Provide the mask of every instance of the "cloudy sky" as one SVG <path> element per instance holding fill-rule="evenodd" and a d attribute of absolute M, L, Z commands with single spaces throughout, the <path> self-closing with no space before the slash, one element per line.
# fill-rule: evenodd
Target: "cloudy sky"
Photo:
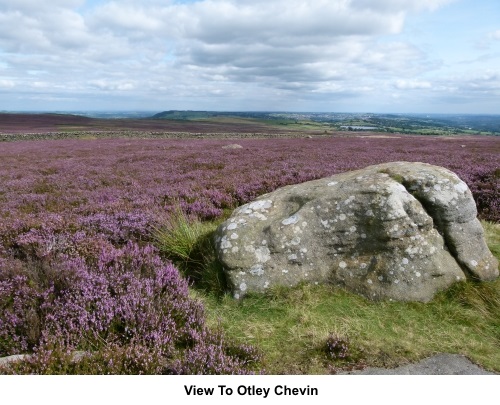
<path fill-rule="evenodd" d="M 0 110 L 143 110 L 160 111 L 170 109 L 381 112 L 469 113 L 500 113 L 500 0 L 119 0 L 0 0 Z"/>

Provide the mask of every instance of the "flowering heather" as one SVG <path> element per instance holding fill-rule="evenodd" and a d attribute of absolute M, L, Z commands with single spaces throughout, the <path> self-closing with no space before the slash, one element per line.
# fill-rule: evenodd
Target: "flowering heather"
<path fill-rule="evenodd" d="M 247 366 L 257 357 L 230 356 L 232 346 L 224 342 L 223 336 L 206 328 L 202 305 L 188 297 L 188 284 L 171 264 L 162 262 L 151 245 L 141 247 L 130 241 L 122 249 L 108 246 L 101 251 L 94 264 L 90 264 L 77 255 L 70 256 L 55 249 L 38 261 L 30 260 L 24 263 L 17 260 L 1 259 L 2 271 L 0 275 L 0 356 L 18 353 L 35 353 L 23 364 L 14 366 L 5 372 L 44 373 L 72 372 L 181 374 L 186 373 L 213 374 L 250 372 Z M 71 363 L 71 354 L 77 350 L 86 353 L 80 361 Z"/>
<path fill-rule="evenodd" d="M 325 347 L 324 349 L 328 358 L 333 360 L 340 359 L 345 359 L 349 357 L 349 344 L 348 340 L 344 338 L 332 333 L 328 337 L 326 341 Z"/>
<path fill-rule="evenodd" d="M 162 260 L 152 246 L 154 232 L 179 205 L 188 214 L 204 219 L 216 218 L 227 210 L 281 186 L 314 179 L 389 161 L 419 161 L 447 167 L 458 174 L 471 187 L 481 217 L 496 222 L 500 221 L 500 138 L 488 137 L 453 139 L 422 137 L 384 138 L 365 137 L 342 138 L 238 140 L 242 149 L 222 149 L 224 145 L 235 141 L 213 140 L 123 139 L 35 141 L 2 143 L 0 153 L 0 357 L 20 353 L 35 353 L 11 372 L 32 373 L 246 373 L 252 370 L 258 357 L 251 348 L 235 347 L 220 334 L 205 327 L 202 306 L 188 297 L 188 285 L 170 263 Z M 87 353 L 79 362 L 71 362 L 74 351 Z"/>

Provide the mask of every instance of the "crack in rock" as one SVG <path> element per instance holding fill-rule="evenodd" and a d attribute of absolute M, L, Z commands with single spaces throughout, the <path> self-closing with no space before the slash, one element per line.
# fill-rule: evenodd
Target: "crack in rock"
<path fill-rule="evenodd" d="M 219 226 L 215 236 L 217 254 L 222 264 L 234 296 L 239 298 L 250 292 L 263 292 L 274 286 L 293 286 L 302 282 L 313 283 L 333 283 L 373 300 L 428 301 L 438 292 L 458 281 L 469 279 L 492 280 L 498 276 L 498 263 L 487 247 L 472 195 L 465 183 L 447 169 L 422 163 L 394 162 L 374 166 L 296 185 L 282 187 L 238 208 L 227 221 Z M 234 237 L 234 224 L 245 221 L 245 228 L 238 228 L 238 238 Z"/>

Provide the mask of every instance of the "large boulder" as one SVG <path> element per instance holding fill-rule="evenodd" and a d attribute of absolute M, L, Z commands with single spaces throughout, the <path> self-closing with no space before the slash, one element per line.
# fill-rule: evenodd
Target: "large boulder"
<path fill-rule="evenodd" d="M 421 163 L 395 162 L 375 166 L 297 185 L 280 188 L 236 209 L 230 218 L 218 227 L 215 238 L 218 256 L 223 265 L 235 298 L 239 298 L 250 292 L 263 292 L 274 285 L 293 286 L 301 282 L 337 284 L 371 299 L 391 299 L 401 301 L 429 301 L 439 291 L 458 281 L 467 279 L 492 280 L 498 276 L 498 263 L 487 248 L 472 195 L 466 184 L 450 171 L 444 168 Z"/>

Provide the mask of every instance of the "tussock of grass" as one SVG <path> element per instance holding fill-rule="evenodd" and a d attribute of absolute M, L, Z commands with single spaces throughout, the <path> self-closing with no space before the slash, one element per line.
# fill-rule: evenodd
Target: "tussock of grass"
<path fill-rule="evenodd" d="M 199 264 L 203 259 L 203 257 L 195 257 L 195 252 L 200 243 L 212 230 L 211 224 L 202 222 L 195 218 L 190 218 L 180 209 L 176 209 L 165 221 L 162 226 L 155 229 L 153 236 L 160 250 L 169 258 L 174 261 L 192 264 Z"/>
<path fill-rule="evenodd" d="M 153 233 L 153 239 L 163 255 L 174 263 L 184 275 L 193 281 L 195 287 L 217 294 L 223 293 L 226 289 L 226 280 L 221 267 L 215 255 L 213 240 L 213 235 L 220 221 L 216 222 L 202 222 L 196 218 L 190 218 L 179 208 L 170 215 L 161 226 L 155 229 Z"/>

